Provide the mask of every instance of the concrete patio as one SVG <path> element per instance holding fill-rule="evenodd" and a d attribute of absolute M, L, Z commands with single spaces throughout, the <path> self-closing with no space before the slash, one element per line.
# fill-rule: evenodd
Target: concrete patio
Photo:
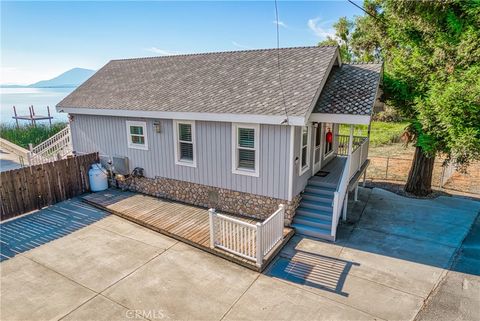
<path fill-rule="evenodd" d="M 458 314 L 465 318 L 480 316 L 478 305 L 480 272 L 473 261 L 478 255 L 478 228 L 470 229 L 480 209 L 480 203 L 464 199 L 443 197 L 432 200 L 412 200 L 378 189 L 361 189 L 359 202 L 350 204 L 349 222 L 341 227 L 339 240 L 336 244 L 295 236 L 263 274 L 255 272 L 112 215 L 63 237 L 18 255 L 1 263 L 1 320 L 165 320 L 240 320 L 351 320 L 370 319 L 411 320 L 417 318 L 450 320 Z M 449 314 L 428 314 L 432 306 L 435 312 L 446 303 L 450 303 Z M 470 263 L 462 265 L 455 263 L 466 260 Z M 453 271 L 456 277 L 448 278 Z"/>

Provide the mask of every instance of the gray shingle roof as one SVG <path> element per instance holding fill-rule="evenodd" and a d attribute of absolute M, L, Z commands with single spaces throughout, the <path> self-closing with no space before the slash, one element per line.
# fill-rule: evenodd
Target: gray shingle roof
<path fill-rule="evenodd" d="M 255 50 L 171 56 L 161 57 L 115 60 L 109 62 L 89 79 L 59 103 L 56 107 L 145 111 L 219 113 L 265 115 L 285 115 L 278 76 L 277 57 L 276 49 Z M 289 116 L 304 116 L 308 113 L 320 85 L 327 74 L 329 66 L 336 57 L 336 47 L 305 47 L 280 49 L 283 87 Z"/>
<path fill-rule="evenodd" d="M 378 87 L 381 76 L 382 63 L 373 63 L 371 64 L 344 64 L 340 67 L 333 67 L 332 71 L 312 112 L 317 113 L 342 114 L 359 115 L 371 115 L 376 96 L 376 92 Z"/>

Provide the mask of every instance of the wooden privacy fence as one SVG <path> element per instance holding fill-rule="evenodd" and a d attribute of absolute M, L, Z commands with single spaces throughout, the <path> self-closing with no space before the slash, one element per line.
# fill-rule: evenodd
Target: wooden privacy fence
<path fill-rule="evenodd" d="M 1 221 L 62 201 L 89 191 L 88 171 L 91 164 L 98 162 L 99 158 L 98 153 L 94 153 L 65 159 L 43 164 L 31 166 L 9 171 L 1 172 L 0 175 Z"/>

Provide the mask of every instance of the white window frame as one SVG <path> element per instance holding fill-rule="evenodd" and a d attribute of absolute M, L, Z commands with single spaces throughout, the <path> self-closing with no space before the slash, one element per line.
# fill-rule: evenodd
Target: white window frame
<path fill-rule="evenodd" d="M 196 159 L 197 161 L 196 154 L 196 148 L 195 121 L 185 120 L 173 120 L 173 124 L 174 128 L 173 133 L 174 138 L 174 142 L 175 164 L 177 165 L 193 167 L 197 166 Z M 193 161 L 184 160 L 180 159 L 180 145 L 181 141 L 179 139 L 180 135 L 179 134 L 179 124 L 187 124 L 191 125 L 192 142 L 193 150 Z"/>
<path fill-rule="evenodd" d="M 245 175 L 250 176 L 259 177 L 259 157 L 260 143 L 259 139 L 260 135 L 260 128 L 259 124 L 233 123 L 232 124 L 232 173 L 241 175 Z M 254 129 L 254 146 L 253 150 L 255 151 L 255 170 L 244 169 L 238 167 L 238 132 L 239 128 L 243 128 Z"/>
<path fill-rule="evenodd" d="M 142 121 L 126 121 L 127 139 L 127 144 L 128 148 L 144 150 L 148 150 L 147 128 L 147 126 L 146 122 Z M 131 135 L 130 128 L 131 126 L 140 127 L 144 128 L 143 129 L 143 135 L 134 135 L 137 136 L 143 136 L 144 138 L 144 144 L 137 144 L 132 142 L 131 138 L 132 134 Z"/>
<path fill-rule="evenodd" d="M 299 176 L 301 176 L 305 173 L 310 169 L 311 151 L 311 135 L 312 133 L 311 128 L 311 124 L 308 125 L 300 127 L 300 140 L 299 161 Z M 307 140 L 306 165 L 302 167 L 302 151 L 305 146 L 302 141 L 303 139 L 303 128 L 307 128 Z"/>

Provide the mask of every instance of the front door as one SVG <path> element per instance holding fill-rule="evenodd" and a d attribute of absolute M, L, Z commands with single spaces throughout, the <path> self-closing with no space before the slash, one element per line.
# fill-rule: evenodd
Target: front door
<path fill-rule="evenodd" d="M 315 125 L 314 123 L 314 146 L 313 171 L 313 175 L 315 175 L 321 168 L 321 160 L 322 156 L 321 145 L 321 136 L 322 138 L 321 131 L 322 127 L 320 123 L 316 123 Z"/>

